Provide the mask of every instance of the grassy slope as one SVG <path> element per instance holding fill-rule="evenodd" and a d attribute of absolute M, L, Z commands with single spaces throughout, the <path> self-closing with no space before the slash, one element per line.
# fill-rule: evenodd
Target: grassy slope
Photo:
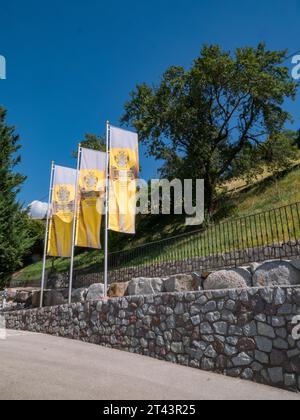
<path fill-rule="evenodd" d="M 228 214 L 225 220 L 253 214 L 296 202 L 300 202 L 300 168 L 299 167 L 287 173 L 282 174 L 277 178 L 271 177 L 261 180 L 253 185 L 236 193 L 236 181 L 232 186 L 228 185 L 230 192 L 227 199 L 228 203 Z M 141 222 L 139 231 L 135 237 L 122 236 L 118 236 L 117 243 L 118 248 L 126 249 L 171 235 L 180 233 L 185 229 L 181 219 L 171 220 L 167 217 L 160 216 L 156 218 L 145 218 Z M 75 268 L 80 269 L 91 267 L 98 263 L 102 260 L 103 255 L 97 251 L 89 251 L 76 256 L 75 261 Z M 40 278 L 42 267 L 41 261 L 25 268 L 14 276 L 15 279 L 30 280 Z M 55 269 L 60 272 L 68 271 L 69 267 L 69 259 L 57 259 L 54 263 Z M 165 253 L 174 255 L 174 249 L 166 249 Z M 50 259 L 47 264 L 47 268 L 50 269 L 52 264 Z M 220 239 L 225 242 L 225 237 Z M 116 237 L 112 238 L 115 242 Z"/>
<path fill-rule="evenodd" d="M 235 215 L 242 216 L 252 214 L 256 212 L 260 212 L 281 206 L 293 203 L 300 202 L 300 167 L 298 166 L 294 170 L 284 173 L 277 178 L 272 177 L 272 176 L 254 185 L 240 193 L 233 196 L 233 200 L 236 205 Z"/>

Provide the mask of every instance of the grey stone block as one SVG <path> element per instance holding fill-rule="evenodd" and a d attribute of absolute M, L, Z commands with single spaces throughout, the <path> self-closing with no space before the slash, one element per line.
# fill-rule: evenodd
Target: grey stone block
<path fill-rule="evenodd" d="M 268 374 L 269 372 L 270 379 L 273 384 L 278 384 L 283 382 L 283 369 L 281 368 L 270 368 L 272 369 L 268 369 Z"/>

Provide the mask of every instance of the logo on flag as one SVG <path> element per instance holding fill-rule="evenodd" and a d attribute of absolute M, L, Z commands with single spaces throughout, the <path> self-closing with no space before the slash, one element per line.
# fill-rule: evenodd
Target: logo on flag
<path fill-rule="evenodd" d="M 61 203 L 65 203 L 69 202 L 70 196 L 70 191 L 68 191 L 67 187 L 63 186 L 62 186 L 60 187 L 59 187 L 57 195 L 58 195 L 58 201 Z"/>
<path fill-rule="evenodd" d="M 89 172 L 84 178 L 84 180 L 85 186 L 87 190 L 95 190 L 97 186 L 98 182 L 98 179 L 93 172 Z"/>
<path fill-rule="evenodd" d="M 121 168 L 126 168 L 129 162 L 129 157 L 126 151 L 120 151 L 115 157 L 116 164 Z"/>

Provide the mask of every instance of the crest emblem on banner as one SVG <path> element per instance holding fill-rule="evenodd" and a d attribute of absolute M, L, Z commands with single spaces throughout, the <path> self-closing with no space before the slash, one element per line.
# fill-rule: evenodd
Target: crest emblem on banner
<path fill-rule="evenodd" d="M 65 187 L 63 186 L 59 188 L 58 193 L 57 192 L 59 202 L 63 202 L 65 203 L 70 201 L 70 191 Z"/>
<path fill-rule="evenodd" d="M 92 189 L 96 189 L 98 181 L 98 178 L 91 172 L 89 172 L 87 176 L 84 177 L 84 182 L 86 187 L 91 190 Z"/>
<path fill-rule="evenodd" d="M 115 160 L 118 166 L 119 167 L 124 168 L 128 165 L 129 161 L 129 157 L 127 153 L 125 151 L 121 151 L 116 155 Z"/>

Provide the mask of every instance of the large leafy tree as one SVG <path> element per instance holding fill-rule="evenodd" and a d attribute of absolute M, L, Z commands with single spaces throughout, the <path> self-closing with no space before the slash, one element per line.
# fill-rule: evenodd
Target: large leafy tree
<path fill-rule="evenodd" d="M 125 113 L 121 121 L 136 128 L 142 141 L 147 145 L 149 154 L 165 162 L 161 170 L 163 176 L 171 178 L 203 178 L 205 182 L 206 204 L 208 211 L 212 212 L 218 186 L 231 177 L 256 171 L 259 166 L 273 163 L 285 165 L 287 160 L 294 158 L 294 152 L 282 131 L 290 115 L 284 110 L 284 101 L 288 98 L 295 99 L 296 85 L 289 75 L 288 69 L 283 65 L 286 55 L 286 51 L 268 51 L 263 43 L 256 48 L 239 48 L 233 53 L 222 51 L 220 47 L 215 45 L 202 47 L 200 56 L 194 62 L 190 70 L 186 70 L 182 67 L 169 67 L 158 86 L 144 84 L 138 85 L 125 106 Z"/>
<path fill-rule="evenodd" d="M 96 134 L 86 133 L 88 134 L 85 134 L 84 138 L 81 142 L 81 146 L 84 148 L 90 149 L 92 150 L 105 152 L 106 150 L 106 142 L 105 138 L 101 136 L 97 136 Z M 77 158 L 77 151 L 73 151 L 73 156 Z"/>
<path fill-rule="evenodd" d="M 19 151 L 20 147 L 19 142 L 19 138 L 15 133 L 14 127 L 9 127 L 5 122 L 6 114 L 4 109 L 0 107 L 0 286 L 3 286 L 7 280 L 9 280 L 12 273 L 21 266 L 23 258 L 28 252 L 35 240 L 30 233 L 28 216 L 23 210 L 17 199 L 18 194 L 23 183 L 25 181 L 25 177 L 15 171 L 15 167 L 19 164 L 20 160 Z"/>
<path fill-rule="evenodd" d="M 298 148 L 299 150 L 300 148 L 300 130 L 298 130 L 295 134 L 294 140 L 296 145 Z"/>

